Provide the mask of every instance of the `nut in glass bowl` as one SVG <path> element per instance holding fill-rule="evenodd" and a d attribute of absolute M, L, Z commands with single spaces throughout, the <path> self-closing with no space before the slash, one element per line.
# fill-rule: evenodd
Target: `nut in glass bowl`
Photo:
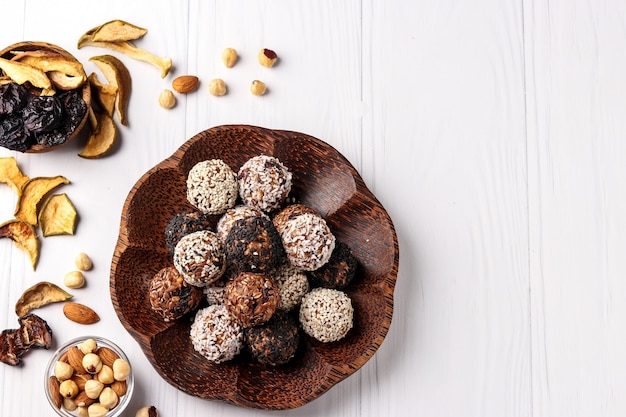
<path fill-rule="evenodd" d="M 122 415 L 130 402 L 134 386 L 134 380 L 131 365 L 125 353 L 113 342 L 98 336 L 85 336 L 68 341 L 56 351 L 49 361 L 44 374 L 44 391 L 51 406 L 59 416 L 66 417 L 88 416 L 93 417 L 116 417 Z"/>

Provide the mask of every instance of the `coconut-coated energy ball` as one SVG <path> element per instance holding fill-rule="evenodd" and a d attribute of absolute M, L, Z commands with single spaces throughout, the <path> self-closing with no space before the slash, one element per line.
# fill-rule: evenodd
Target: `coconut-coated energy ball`
<path fill-rule="evenodd" d="M 237 175 L 239 188 L 239 194 L 244 204 L 250 206 L 257 208 L 265 212 L 270 212 L 280 208 L 291 190 L 292 182 L 292 174 L 284 164 L 277 158 L 266 155 L 258 155 L 245 162 L 239 170 Z"/>
<path fill-rule="evenodd" d="M 226 266 L 226 259 L 223 245 L 221 241 L 214 232 L 204 230 L 189 234 L 181 238 L 176 246 L 173 258 L 174 265 L 188 283 L 195 286 L 203 287 L 212 283 L 219 279 L 224 273 Z"/>
<path fill-rule="evenodd" d="M 349 331 L 353 326 L 353 318 L 354 310 L 349 296 L 344 291 L 319 287 L 312 290 L 302 298 L 299 313 L 299 321 L 305 333 L 321 342 L 333 342 L 342 339 Z"/>
<path fill-rule="evenodd" d="M 230 208 L 234 207 L 238 196 L 238 186 L 236 174 L 232 170 L 225 162 L 219 159 L 214 159 L 199 162 L 189 171 L 187 179 L 187 199 L 192 205 L 204 213 L 209 214 L 221 214 Z"/>
<path fill-rule="evenodd" d="M 243 345 L 243 330 L 239 324 L 233 320 L 227 311 L 225 305 L 212 305 L 199 310 L 196 314 L 190 329 L 190 336 L 194 349 L 208 360 L 217 363 L 221 363 L 233 359 L 240 351 Z"/>
<path fill-rule="evenodd" d="M 174 266 L 170 266 L 162 269 L 154 275 L 149 284 L 149 298 L 152 310 L 161 315 L 165 321 L 173 321 L 196 309 L 199 305 L 203 297 L 203 291 L 197 287 L 188 284 Z"/>

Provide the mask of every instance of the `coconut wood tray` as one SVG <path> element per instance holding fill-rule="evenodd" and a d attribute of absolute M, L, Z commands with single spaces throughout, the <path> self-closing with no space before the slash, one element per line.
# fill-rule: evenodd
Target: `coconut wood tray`
<path fill-rule="evenodd" d="M 220 400 L 244 407 L 273 410 L 296 408 L 316 399 L 336 384 L 353 374 L 370 359 L 381 345 L 391 325 L 399 256 L 397 237 L 391 219 L 381 204 L 369 190 L 355 168 L 335 149 L 323 141 L 298 132 L 273 130 L 245 125 L 229 125 L 211 128 L 196 135 L 185 143 L 171 156 L 151 169 L 138 180 L 126 199 L 121 217 L 120 231 L 111 266 L 110 288 L 113 305 L 122 324 L 136 340 L 155 369 L 167 382 L 185 393 L 205 399 Z M 331 343 L 321 343 L 303 334 L 296 356 L 286 365 L 275 367 L 260 365 L 242 355 L 229 362 L 215 365 L 194 351 L 189 336 L 193 315 L 168 323 L 151 310 L 148 294 L 148 282 L 161 268 L 172 265 L 165 243 L 164 230 L 169 220 L 178 213 L 194 209 L 186 200 L 186 179 L 188 171 L 198 162 L 210 159 L 223 159 L 235 172 L 250 158 L 260 154 L 273 155 L 281 160 L 293 173 L 292 197 L 318 211 L 324 217 L 337 238 L 347 243 L 359 262 L 357 275 L 345 291 L 351 297 L 354 308 L 354 327 L 343 340 Z"/>

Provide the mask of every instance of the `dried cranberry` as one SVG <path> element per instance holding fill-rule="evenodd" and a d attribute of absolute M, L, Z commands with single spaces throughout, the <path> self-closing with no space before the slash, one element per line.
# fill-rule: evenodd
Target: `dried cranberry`
<path fill-rule="evenodd" d="M 33 133 L 43 132 L 52 130 L 59 126 L 63 120 L 63 108 L 62 104 L 56 96 L 33 96 L 22 111 L 22 115 L 26 129 Z"/>
<path fill-rule="evenodd" d="M 0 115 L 10 115 L 21 110 L 26 104 L 30 94 L 25 87 L 16 83 L 8 83 L 0 86 Z"/>
<path fill-rule="evenodd" d="M 25 152 L 32 145 L 33 141 L 32 135 L 27 131 L 21 118 L 19 117 L 10 117 L 0 122 L 0 145 L 8 149 L 21 152 Z"/>

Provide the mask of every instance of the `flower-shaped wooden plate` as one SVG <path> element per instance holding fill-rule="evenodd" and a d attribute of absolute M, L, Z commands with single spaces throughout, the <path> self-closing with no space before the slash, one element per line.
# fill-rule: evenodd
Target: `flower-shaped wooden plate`
<path fill-rule="evenodd" d="M 392 221 L 381 204 L 368 189 L 354 167 L 334 148 L 320 140 L 298 132 L 273 130 L 243 125 L 230 125 L 211 128 L 198 134 L 186 142 L 171 156 L 151 169 L 139 179 L 129 194 L 123 208 L 119 236 L 112 263 L 110 285 L 112 301 L 121 322 L 139 344 L 156 371 L 170 384 L 188 394 L 207 399 L 226 401 L 244 407 L 279 410 L 299 407 L 317 398 L 355 372 L 373 356 L 384 340 L 392 320 L 394 288 L 397 276 L 399 255 L 397 238 Z M 293 173 L 292 197 L 322 214 L 337 238 L 347 243 L 359 262 L 358 274 L 345 291 L 351 298 L 355 311 L 353 328 L 343 340 L 324 344 L 305 335 L 294 359 L 284 366 L 268 367 L 246 359 L 244 355 L 226 363 L 214 364 L 194 351 L 189 336 L 192 316 L 167 323 L 151 309 L 148 294 L 148 282 L 163 267 L 173 265 L 165 244 L 164 231 L 169 220 L 178 213 L 194 209 L 186 200 L 186 179 L 188 171 L 199 161 L 222 158 L 236 173 L 249 158 L 261 154 L 272 155 L 280 159 Z"/>

